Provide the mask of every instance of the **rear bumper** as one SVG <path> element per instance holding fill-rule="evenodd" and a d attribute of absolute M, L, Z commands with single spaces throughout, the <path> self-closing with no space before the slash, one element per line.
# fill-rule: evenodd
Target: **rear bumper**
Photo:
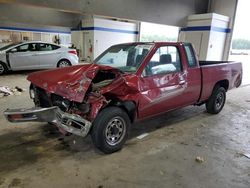
<path fill-rule="evenodd" d="M 75 114 L 71 114 L 61 111 L 58 107 L 54 106 L 53 107 L 45 108 L 36 107 L 27 109 L 7 109 L 4 113 L 5 116 L 8 121 L 13 122 L 27 122 L 31 121 L 46 122 L 51 122 L 55 123 L 58 127 L 70 133 L 83 137 L 85 137 L 88 133 L 92 125 L 92 123 L 86 120 L 80 116 Z"/>

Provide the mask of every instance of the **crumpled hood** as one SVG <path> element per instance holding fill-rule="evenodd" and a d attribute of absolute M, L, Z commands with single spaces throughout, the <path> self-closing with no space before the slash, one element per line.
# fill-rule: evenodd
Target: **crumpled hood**
<path fill-rule="evenodd" d="M 102 66 L 95 64 L 83 64 L 85 65 L 80 65 L 50 70 L 35 72 L 28 75 L 27 79 L 33 84 L 39 87 L 44 89 L 48 92 L 57 94 L 70 100 L 78 102 L 82 102 L 87 91 L 90 85 L 92 80 L 96 75 L 99 70 L 114 70 L 115 72 L 119 72 L 119 70 L 108 66 Z"/>

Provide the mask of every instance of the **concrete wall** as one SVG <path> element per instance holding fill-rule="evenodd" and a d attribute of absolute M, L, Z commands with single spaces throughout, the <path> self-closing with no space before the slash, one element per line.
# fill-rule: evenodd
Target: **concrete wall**
<path fill-rule="evenodd" d="M 48 9 L 36 7 L 29 7 L 31 6 L 8 4 L 3 3 L 1 4 L 0 5 L 0 26 L 5 25 L 3 24 L 9 23 L 13 25 L 18 24 L 24 24 L 32 26 L 36 25 L 45 26 L 50 27 L 48 26 L 69 27 L 75 27 L 80 22 L 81 18 L 82 17 L 76 14 L 58 11 L 52 9 Z"/>
<path fill-rule="evenodd" d="M 208 9 L 209 12 L 212 12 L 224 15 L 229 17 L 230 19 L 229 25 L 229 29 L 231 29 L 231 30 L 230 34 L 229 32 L 226 38 L 226 42 L 224 48 L 223 60 L 224 59 L 228 59 L 231 46 L 232 37 L 233 33 L 233 29 L 235 20 L 236 12 L 238 1 L 239 0 L 211 0 Z"/>
<path fill-rule="evenodd" d="M 72 1 L 64 0 L 45 0 L 41 1 L 23 0 L 0 0 L 0 2 L 8 3 L 7 5 L 1 4 L 1 14 L 0 21 L 4 18 L 18 22 L 38 22 L 42 24 L 51 25 L 71 26 L 78 23 L 79 20 L 76 15 L 72 15 L 73 13 L 78 14 L 92 14 L 113 17 L 135 20 L 158 23 L 177 26 L 184 26 L 185 22 L 186 16 L 193 14 L 203 13 L 207 12 L 208 0 L 136 0 L 95 0 L 76 0 Z M 60 12 L 53 13 L 55 10 Z M 41 10 L 46 8 L 46 10 Z"/>

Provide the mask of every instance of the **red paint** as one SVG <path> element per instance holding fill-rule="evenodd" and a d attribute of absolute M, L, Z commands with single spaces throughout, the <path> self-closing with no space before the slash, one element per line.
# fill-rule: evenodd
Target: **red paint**
<path fill-rule="evenodd" d="M 101 109 L 111 100 L 116 99 L 123 101 L 133 101 L 137 106 L 136 115 L 137 119 L 141 119 L 159 114 L 168 111 L 189 105 L 199 103 L 205 101 L 209 98 L 216 83 L 222 80 L 227 80 L 229 83 L 229 89 L 239 86 L 242 78 L 242 67 L 240 63 L 230 63 L 210 65 L 200 67 L 199 65 L 193 68 L 189 68 L 184 46 L 183 43 L 154 43 L 154 46 L 151 51 L 144 60 L 140 67 L 135 74 L 123 74 L 117 69 L 111 67 L 94 64 L 81 65 L 70 67 L 33 73 L 28 76 L 28 80 L 32 82 L 33 84 L 46 90 L 51 93 L 55 93 L 64 97 L 72 101 L 82 102 L 91 83 L 99 70 L 107 70 L 116 74 L 117 78 L 109 85 L 101 89 L 99 95 L 95 96 L 92 92 L 88 94 L 88 101 L 91 105 L 91 110 L 89 119 L 93 120 Z M 178 47 L 182 65 L 182 71 L 168 74 L 163 74 L 146 77 L 141 76 L 143 70 L 157 49 L 162 46 L 167 46 L 169 45 Z M 185 81 L 181 83 L 181 78 Z"/>

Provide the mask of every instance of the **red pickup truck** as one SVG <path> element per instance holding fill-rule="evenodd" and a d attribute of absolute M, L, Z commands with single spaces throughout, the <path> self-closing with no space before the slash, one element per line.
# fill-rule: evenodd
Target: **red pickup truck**
<path fill-rule="evenodd" d="M 190 43 L 178 43 L 156 42 L 154 43 L 133 43 L 114 45 L 101 54 L 92 64 L 86 64 L 52 70 L 36 72 L 29 75 L 27 79 L 31 82 L 30 91 L 30 96 L 34 101 L 35 107 L 28 109 L 7 109 L 4 113 L 7 119 L 11 122 L 38 121 L 45 122 L 51 122 L 58 126 L 59 130 L 84 137 L 90 132 L 95 146 L 105 153 L 111 153 L 121 149 L 127 138 L 130 125 L 136 120 L 140 120 L 189 105 L 198 105 L 205 104 L 208 113 L 216 114 L 220 112 L 225 104 L 226 96 L 226 91 L 232 88 L 240 86 L 242 78 L 242 67 L 241 63 L 233 62 L 214 62 L 210 61 L 198 62 L 194 49 Z"/>

